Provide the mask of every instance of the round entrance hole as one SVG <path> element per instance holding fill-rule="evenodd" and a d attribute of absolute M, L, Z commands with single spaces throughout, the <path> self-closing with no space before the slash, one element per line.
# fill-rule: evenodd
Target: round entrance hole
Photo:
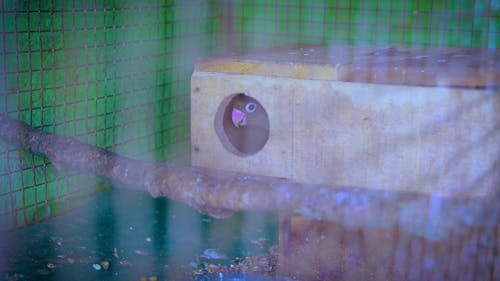
<path fill-rule="evenodd" d="M 255 154 L 263 148 L 269 138 L 269 119 L 266 111 L 259 101 L 243 93 L 237 93 L 228 96 L 222 101 L 218 108 L 215 118 L 215 130 L 223 146 L 229 151 L 240 156 L 247 156 Z"/>

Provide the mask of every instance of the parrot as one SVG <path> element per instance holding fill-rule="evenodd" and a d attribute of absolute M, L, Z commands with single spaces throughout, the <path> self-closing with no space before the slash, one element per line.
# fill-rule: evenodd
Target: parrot
<path fill-rule="evenodd" d="M 258 152 L 265 144 L 269 137 L 269 120 L 266 112 L 259 102 L 246 94 L 241 93 L 234 96 L 228 104 L 224 113 L 223 122 L 224 131 L 229 140 L 238 151 L 248 155 Z"/>

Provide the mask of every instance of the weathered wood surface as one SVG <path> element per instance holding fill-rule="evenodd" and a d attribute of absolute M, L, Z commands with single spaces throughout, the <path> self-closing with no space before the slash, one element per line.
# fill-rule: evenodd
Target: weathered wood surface
<path fill-rule="evenodd" d="M 293 217 L 291 221 L 292 227 L 290 231 L 280 231 L 280 250 L 278 271 L 285 276 L 294 276 L 301 280 L 368 280 L 372 281 L 387 280 L 480 280 L 489 281 L 500 280 L 500 256 L 498 252 L 500 248 L 500 226 L 494 227 L 485 226 L 465 227 L 449 233 L 446 239 L 434 240 L 410 234 L 401 229 L 395 228 L 346 228 L 342 225 L 331 222 L 318 222 L 299 217 Z"/>
<path fill-rule="evenodd" d="M 446 198 L 409 192 L 385 191 L 348 187 L 334 188 L 320 185 L 304 184 L 281 178 L 252 175 L 198 167 L 190 167 L 168 162 L 164 163 L 150 163 L 127 158 L 101 148 L 89 145 L 70 138 L 62 137 L 32 128 L 24 123 L 4 115 L 0 115 L 0 138 L 12 145 L 46 157 L 59 169 L 68 169 L 90 174 L 109 180 L 118 187 L 123 186 L 149 191 L 153 197 L 164 196 L 184 203 L 203 213 L 219 218 L 229 217 L 233 212 L 250 210 L 279 212 L 285 216 L 296 215 L 319 220 L 334 221 L 350 227 L 395 227 L 433 239 L 444 239 L 450 231 L 457 233 L 463 226 L 480 225 L 499 225 L 499 192 L 489 199 L 476 199 Z"/>
<path fill-rule="evenodd" d="M 317 45 L 305 45 L 303 46 L 285 46 L 259 50 L 242 54 L 225 54 L 221 57 L 214 57 L 199 59 L 195 65 L 195 71 L 240 74 L 261 75 L 271 77 L 283 77 L 299 79 L 304 79 L 387 84 L 421 86 L 437 86 L 483 88 L 499 87 L 500 77 L 500 51 L 495 49 L 473 48 L 439 48 L 399 47 L 350 46 L 334 45 L 325 46 Z"/>

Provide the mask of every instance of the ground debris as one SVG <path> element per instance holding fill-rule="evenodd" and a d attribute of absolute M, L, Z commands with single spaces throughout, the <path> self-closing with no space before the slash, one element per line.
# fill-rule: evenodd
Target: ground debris
<path fill-rule="evenodd" d="M 278 246 L 272 246 L 266 253 L 245 257 L 238 257 L 232 260 L 232 261 L 229 265 L 225 265 L 207 262 L 201 263 L 201 267 L 193 271 L 193 274 L 198 275 L 217 273 L 234 273 L 253 274 L 267 276 L 275 276 L 278 264 Z"/>

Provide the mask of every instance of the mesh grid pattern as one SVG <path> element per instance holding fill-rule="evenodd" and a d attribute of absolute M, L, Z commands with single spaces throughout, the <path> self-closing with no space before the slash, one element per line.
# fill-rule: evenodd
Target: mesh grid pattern
<path fill-rule="evenodd" d="M 193 57 L 204 55 L 210 48 L 198 39 L 200 34 L 206 34 L 202 39 L 215 31 L 209 3 L 184 1 L 176 5 L 170 1 L 69 1 L 14 1 L 2 2 L 1 19 L 1 40 L 3 65 L 1 105 L 3 112 L 30 125 L 58 135 L 72 137 L 87 143 L 112 150 L 130 157 L 152 161 L 163 161 L 168 159 L 189 162 L 189 83 Z M 36 222 L 70 208 L 83 197 L 90 196 L 99 190 L 100 182 L 87 176 L 57 170 L 48 160 L 12 148 L 2 143 L 0 151 L 0 223 L 11 228 Z"/>
<path fill-rule="evenodd" d="M 127 1 L 123 0 L 89 1 L 70 0 L 30 1 L 0 1 L 0 47 L 1 53 L 0 108 L 3 112 L 32 126 L 63 136 L 73 137 L 87 143 L 115 151 L 126 156 L 152 161 L 178 159 L 189 163 L 189 96 L 193 59 L 200 56 L 294 44 L 325 44 L 404 45 L 439 47 L 467 47 L 496 48 L 500 43 L 500 2 L 496 0 L 467 1 L 463 0 L 430 1 L 362 0 L 355 1 L 251 0 Z M 47 160 L 18 150 L 0 142 L 0 224 L 12 228 L 36 222 L 70 208 L 82 197 L 92 196 L 100 182 L 82 175 L 59 171 Z"/>
<path fill-rule="evenodd" d="M 455 47 L 481 47 L 496 48 L 500 43 L 500 34 L 499 1 L 467 1 L 463 0 L 449 1 L 400 1 L 368 0 L 346 1 L 276 1 L 254 0 L 252 1 L 235 1 L 234 28 L 238 37 L 238 47 L 243 50 L 288 44 L 322 44 L 396 45 Z"/>

